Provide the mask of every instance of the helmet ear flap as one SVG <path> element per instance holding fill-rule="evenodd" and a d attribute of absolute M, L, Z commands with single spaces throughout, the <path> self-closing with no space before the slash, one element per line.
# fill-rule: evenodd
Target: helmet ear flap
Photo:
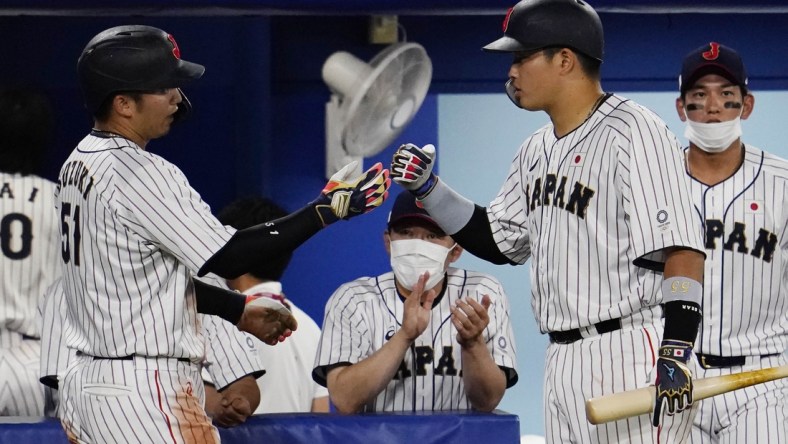
<path fill-rule="evenodd" d="M 177 111 L 173 115 L 173 124 L 178 123 L 186 119 L 191 113 L 192 107 L 191 103 L 187 97 L 181 89 L 182 88 L 177 88 L 177 90 L 181 96 L 182 100 L 178 105 Z"/>

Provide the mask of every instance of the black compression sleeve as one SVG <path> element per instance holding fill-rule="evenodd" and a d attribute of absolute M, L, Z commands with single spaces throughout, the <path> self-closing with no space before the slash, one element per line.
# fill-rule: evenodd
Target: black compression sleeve
<path fill-rule="evenodd" d="M 452 234 L 452 238 L 467 251 L 476 256 L 482 259 L 495 264 L 510 264 L 515 265 L 515 263 L 508 258 L 499 250 L 492 233 L 487 216 L 486 208 L 476 205 L 471 218 L 465 226 L 456 233 Z"/>
<path fill-rule="evenodd" d="M 197 311 L 203 314 L 216 315 L 234 324 L 239 321 L 244 310 L 246 299 L 246 295 L 207 284 L 194 278 L 195 293 L 197 302 Z"/>
<path fill-rule="evenodd" d="M 667 339 L 678 340 L 694 344 L 697 336 L 699 323 L 701 318 L 701 310 L 699 305 L 693 302 L 679 300 L 675 300 L 663 304 L 665 317 L 665 326 L 663 340 Z"/>
<path fill-rule="evenodd" d="M 226 279 L 232 279 L 248 272 L 254 264 L 282 254 L 291 252 L 319 231 L 323 225 L 312 203 L 305 207 L 285 217 L 269 222 L 237 231 L 228 242 L 204 264 L 198 272 L 198 276 L 203 276 L 208 273 L 212 272 Z"/>

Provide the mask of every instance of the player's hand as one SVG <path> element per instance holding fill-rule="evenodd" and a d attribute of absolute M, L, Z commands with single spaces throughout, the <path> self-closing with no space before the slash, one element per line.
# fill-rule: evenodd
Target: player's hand
<path fill-rule="evenodd" d="M 286 313 L 273 308 L 252 305 L 247 302 L 245 306 L 240 320 L 236 325 L 239 330 L 252 334 L 263 342 L 269 345 L 275 345 L 280 342 L 282 342 L 288 337 L 297 329 L 297 322 L 292 314 Z"/>
<path fill-rule="evenodd" d="M 675 340 L 664 340 L 661 345 L 656 366 L 656 401 L 652 419 L 652 423 L 655 427 L 659 426 L 663 409 L 669 416 L 691 407 L 693 400 L 693 386 L 691 374 L 686 364 L 690 358 L 692 347 L 691 343 Z"/>
<path fill-rule="evenodd" d="M 242 424 L 253 413 L 248 399 L 238 395 L 232 396 L 223 396 L 220 405 L 220 412 L 214 416 L 213 421 L 218 425 L 224 427 L 233 427 Z"/>
<path fill-rule="evenodd" d="M 432 189 L 437 181 L 437 177 L 432 171 L 435 163 L 436 153 L 434 145 L 430 144 L 420 148 L 413 144 L 408 143 L 400 146 L 393 156 L 391 168 L 391 176 L 394 181 L 418 197 L 426 196 Z"/>
<path fill-rule="evenodd" d="M 353 161 L 341 169 L 331 177 L 319 196 L 313 203 L 324 227 L 340 219 L 346 220 L 357 215 L 366 213 L 380 206 L 386 200 L 391 182 L 388 169 L 384 169 L 380 161 L 357 177 L 350 177 L 358 161 Z"/>
<path fill-rule="evenodd" d="M 484 344 L 483 332 L 487 327 L 489 323 L 488 309 L 491 303 L 491 298 L 487 295 L 483 295 L 481 303 L 470 297 L 458 300 L 455 306 L 451 307 L 451 320 L 457 331 L 456 339 L 462 348 L 468 348 L 478 344 Z"/>
<path fill-rule="evenodd" d="M 405 334 L 407 339 L 411 342 L 415 341 L 426 329 L 430 322 L 432 305 L 437 293 L 433 288 L 425 292 L 424 287 L 430 274 L 426 272 L 420 276 L 411 293 L 404 302 L 404 307 L 403 320 L 401 330 Z"/>

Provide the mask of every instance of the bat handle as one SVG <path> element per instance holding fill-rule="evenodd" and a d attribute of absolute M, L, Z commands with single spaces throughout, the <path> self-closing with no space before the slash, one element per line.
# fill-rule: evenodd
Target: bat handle
<path fill-rule="evenodd" d="M 655 386 L 652 385 L 638 389 L 614 394 L 603 397 L 604 403 L 597 403 L 596 400 L 601 398 L 592 398 L 586 402 L 586 414 L 589 422 L 594 425 L 652 412 L 655 404 Z"/>

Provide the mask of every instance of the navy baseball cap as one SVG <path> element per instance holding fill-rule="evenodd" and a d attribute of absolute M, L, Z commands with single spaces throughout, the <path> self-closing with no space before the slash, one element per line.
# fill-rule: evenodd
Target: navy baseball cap
<path fill-rule="evenodd" d="M 740 55 L 733 49 L 715 42 L 710 42 L 709 44 L 699 47 L 685 56 L 679 80 L 680 93 L 683 94 L 694 85 L 697 80 L 707 74 L 717 74 L 739 86 L 746 92 L 748 80 L 745 68 Z"/>
<path fill-rule="evenodd" d="M 433 225 L 437 228 L 439 228 L 438 224 L 433 219 L 416 199 L 414 195 L 407 191 L 402 191 L 396 198 L 388 219 L 388 227 L 390 228 L 394 225 L 408 219 L 417 219 Z"/>

